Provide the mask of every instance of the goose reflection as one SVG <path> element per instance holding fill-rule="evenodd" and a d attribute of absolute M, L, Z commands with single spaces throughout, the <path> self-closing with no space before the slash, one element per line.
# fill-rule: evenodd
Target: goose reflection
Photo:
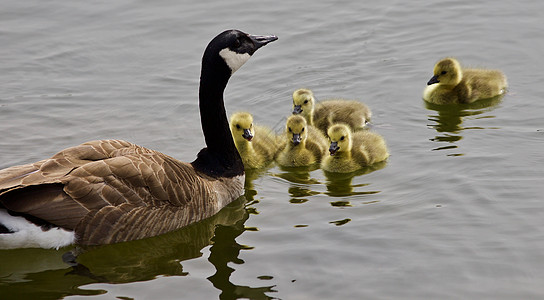
<path fill-rule="evenodd" d="M 437 114 L 428 115 L 428 120 L 433 122 L 427 126 L 431 128 L 434 128 L 437 132 L 439 134 L 429 140 L 441 143 L 447 143 L 446 145 L 434 148 L 432 150 L 439 150 L 454 149 L 459 147 L 454 144 L 463 138 L 462 133 L 463 130 L 472 129 L 485 129 L 477 126 L 469 127 L 462 126 L 463 121 L 466 117 L 483 118 L 492 118 L 495 116 L 479 116 L 496 108 L 503 98 L 503 94 L 492 98 L 481 100 L 468 104 L 453 104 L 441 105 L 425 102 L 425 105 L 427 109 L 437 112 Z M 450 154 L 450 156 L 455 156 L 462 155 L 464 154 Z"/>
<path fill-rule="evenodd" d="M 209 260 L 215 267 L 216 273 L 207 279 L 220 291 L 223 298 L 271 299 L 265 293 L 274 292 L 273 286 L 252 287 L 230 283 L 230 276 L 235 270 L 228 266 L 229 262 L 244 263 L 239 257 L 240 250 L 251 248 L 237 243 L 235 239 L 245 231 L 244 223 L 250 217 L 246 206 L 246 197 L 251 201 L 252 195 L 247 193 L 210 218 L 175 231 L 152 238 L 102 246 L 75 248 L 68 253 L 75 253 L 70 262 L 72 266 L 62 263 L 62 251 L 35 249 L 0 250 L 2 261 L 0 268 L 0 293 L 3 299 L 18 298 L 36 298 L 48 293 L 48 298 L 57 299 L 72 295 L 94 295 L 103 294 L 108 291 L 93 288 L 92 283 L 126 283 L 152 280 L 160 276 L 185 276 L 189 273 L 183 269 L 183 261 L 201 257 L 203 248 L 211 245 Z M 72 255 L 64 255 L 65 258 Z"/>

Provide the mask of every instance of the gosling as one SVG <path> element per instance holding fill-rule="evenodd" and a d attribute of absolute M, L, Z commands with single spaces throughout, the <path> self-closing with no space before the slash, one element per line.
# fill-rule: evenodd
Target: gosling
<path fill-rule="evenodd" d="M 389 155 L 385 142 L 382 136 L 367 130 L 352 132 L 349 127 L 343 124 L 335 124 L 329 128 L 328 133 L 330 144 L 329 150 L 330 154 L 325 157 L 321 163 L 321 168 L 326 171 L 341 173 L 348 173 L 356 171 L 372 164 L 386 160 Z"/>
<path fill-rule="evenodd" d="M 472 69 L 462 68 L 457 60 L 453 58 L 444 58 L 435 65 L 432 78 L 428 82 L 423 94 L 423 100 L 437 104 L 471 103 L 480 99 L 485 99 L 494 97 L 505 93 L 507 86 L 507 80 L 505 75 L 498 70 Z"/>
<path fill-rule="evenodd" d="M 285 132 L 283 136 L 283 144 L 280 149 L 277 156 L 276 161 L 279 165 L 289 167 L 310 166 L 320 162 L 322 158 L 326 153 L 328 145 L 325 136 L 318 130 L 312 126 L 308 125 L 306 121 L 302 116 L 296 115 L 292 115 L 287 119 Z"/>
<path fill-rule="evenodd" d="M 372 114 L 370 109 L 364 104 L 358 101 L 352 100 L 335 99 L 323 101 L 317 103 L 312 91 L 307 89 L 298 89 L 293 94 L 293 114 L 299 114 L 305 118 L 308 124 L 317 128 L 326 134 L 329 127 L 336 123 L 345 123 L 353 130 L 363 129 L 370 120 Z"/>
<path fill-rule="evenodd" d="M 266 127 L 257 125 L 253 126 L 253 117 L 250 113 L 244 112 L 239 112 L 232 115 L 231 114 L 230 125 L 231 132 L 237 149 L 242 159 L 245 169 L 257 169 L 267 167 L 273 160 L 278 148 L 275 135 L 271 130 Z"/>

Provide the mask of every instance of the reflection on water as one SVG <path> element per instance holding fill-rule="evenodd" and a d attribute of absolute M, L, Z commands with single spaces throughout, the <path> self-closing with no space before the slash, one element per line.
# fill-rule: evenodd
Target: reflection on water
<path fill-rule="evenodd" d="M 501 102 L 503 95 L 487 99 L 481 100 L 468 104 L 456 104 L 438 105 L 424 101 L 425 105 L 427 109 L 436 111 L 439 115 L 428 115 L 428 120 L 434 123 L 427 126 L 434 129 L 440 134 L 429 140 L 436 142 L 449 144 L 431 149 L 434 150 L 439 150 L 454 149 L 458 147 L 455 143 L 463 138 L 461 131 L 469 129 L 485 129 L 485 128 L 476 126 L 467 127 L 463 127 L 462 124 L 465 117 L 474 117 L 493 110 Z M 475 119 L 490 118 L 494 118 L 494 116 L 479 116 Z M 463 154 L 450 154 L 450 156 L 457 156 Z"/>
<path fill-rule="evenodd" d="M 247 286 L 239 286 L 230 282 L 230 275 L 235 270 L 226 265 L 230 262 L 243 263 L 238 257 L 240 250 L 251 248 L 237 243 L 235 239 L 245 231 L 244 224 L 250 214 L 245 210 L 246 197 L 242 196 L 212 217 L 179 230 L 155 237 L 146 239 L 110 245 L 80 248 L 76 248 L 71 251 L 78 253 L 77 264 L 71 267 L 61 261 L 64 251 L 33 249 L 1 250 L 2 263 L 0 265 L 0 293 L 3 299 L 49 298 L 55 299 L 70 295 L 96 295 L 106 293 L 106 291 L 93 289 L 89 286 L 82 288 L 82 286 L 93 283 L 125 283 L 151 280 L 159 276 L 184 276 L 188 274 L 183 268 L 182 261 L 202 256 L 201 250 L 211 244 L 209 261 L 216 267 L 216 273 L 208 278 L 213 286 L 221 290 L 222 298 L 232 299 L 242 297 L 254 299 L 270 299 L 264 293 L 273 291 L 271 286 L 254 288 Z"/>
<path fill-rule="evenodd" d="M 352 184 L 353 178 L 362 175 L 367 174 L 385 167 L 387 163 L 387 161 L 380 162 L 351 173 L 334 173 L 323 171 L 327 179 L 326 183 L 327 191 L 325 194 L 332 197 L 344 197 L 358 195 L 367 195 L 379 193 L 381 191 L 372 191 L 366 190 L 360 191 L 356 191 L 355 188 L 365 187 L 369 185 L 368 183 Z M 332 206 L 350 206 L 349 201 L 336 201 L 331 203 Z"/>
<path fill-rule="evenodd" d="M 274 175 L 285 180 L 289 181 L 290 185 L 288 191 L 291 197 L 290 202 L 294 204 L 299 204 L 307 202 L 309 197 L 320 194 L 324 194 L 331 197 L 346 198 L 353 196 L 367 195 L 379 193 L 379 191 L 370 191 L 367 187 L 370 183 L 364 183 L 352 184 L 353 178 L 384 168 L 388 162 L 384 161 L 351 173 L 335 173 L 323 171 L 326 181 L 322 182 L 319 180 L 311 177 L 311 172 L 316 170 L 319 166 L 305 167 L 279 167 L 282 172 Z M 337 201 L 330 201 L 332 207 L 342 207 L 351 206 L 350 201 L 342 199 Z M 325 185 L 327 192 L 321 192 L 317 190 L 321 185 Z"/>
<path fill-rule="evenodd" d="M 311 177 L 310 173 L 315 170 L 320 166 L 317 165 L 306 167 L 280 167 L 281 173 L 275 174 L 275 176 L 279 177 L 286 180 L 290 182 L 290 185 L 287 192 L 291 195 L 290 203 L 296 204 L 300 204 L 304 203 L 308 201 L 308 197 L 320 194 L 320 192 L 313 190 L 312 187 L 313 186 L 320 184 L 320 181 L 316 179 Z"/>

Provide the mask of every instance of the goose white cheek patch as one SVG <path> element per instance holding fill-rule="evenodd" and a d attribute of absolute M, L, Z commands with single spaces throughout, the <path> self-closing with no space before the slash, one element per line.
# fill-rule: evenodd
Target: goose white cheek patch
<path fill-rule="evenodd" d="M 242 54 L 238 53 L 235 52 L 227 48 L 225 48 L 219 52 L 219 54 L 224 60 L 227 64 L 231 70 L 231 74 L 232 74 L 240 68 L 251 56 L 247 53 Z"/>

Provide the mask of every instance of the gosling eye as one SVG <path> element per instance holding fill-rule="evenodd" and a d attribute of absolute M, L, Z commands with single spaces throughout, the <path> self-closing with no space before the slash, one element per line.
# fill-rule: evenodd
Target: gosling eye
<path fill-rule="evenodd" d="M 305 99 L 304 104 L 307 104 L 308 102 L 308 100 L 306 100 Z"/>
<path fill-rule="evenodd" d="M 446 74 L 448 72 L 446 71 L 442 71 L 441 74 L 442 75 Z"/>
<path fill-rule="evenodd" d="M 236 124 L 236 128 L 239 129 L 240 129 L 240 125 L 238 124 Z"/>
<path fill-rule="evenodd" d="M 301 132 L 304 132 L 304 129 L 306 128 L 302 128 Z"/>
<path fill-rule="evenodd" d="M 340 140 L 344 140 L 345 137 L 343 135 L 340 139 Z"/>
<path fill-rule="evenodd" d="M 292 132 L 292 129 L 290 127 L 288 128 L 289 132 Z"/>

